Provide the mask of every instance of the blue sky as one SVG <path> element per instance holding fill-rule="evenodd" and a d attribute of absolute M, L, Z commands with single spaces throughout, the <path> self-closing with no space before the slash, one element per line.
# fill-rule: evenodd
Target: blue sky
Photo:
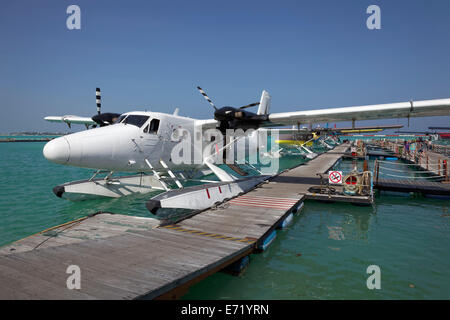
<path fill-rule="evenodd" d="M 43 130 L 68 131 L 64 124 L 46 123 L 43 116 L 71 114 L 90 116 L 96 114 L 95 87 L 102 88 L 103 112 L 124 112 L 132 110 L 147 110 L 170 112 L 179 106 L 183 115 L 199 118 L 211 118 L 213 110 L 195 89 L 197 85 L 202 86 L 218 106 L 227 105 L 237 106 L 258 101 L 262 90 L 267 89 L 272 96 L 272 112 L 276 112 L 450 97 L 450 26 L 448 22 L 450 1 L 377 1 L 373 0 L 311 1 L 143 1 L 53 0 L 25 1 L 1 0 L 0 6 L 0 132 Z M 366 26 L 366 7 L 375 3 L 381 7 L 381 30 L 368 30 Z M 66 25 L 66 9 L 71 3 L 81 7 L 81 30 L 67 30 Z M 411 120 L 410 130 L 424 130 L 430 125 L 449 126 L 450 117 Z M 405 118 L 375 123 L 406 124 Z"/>

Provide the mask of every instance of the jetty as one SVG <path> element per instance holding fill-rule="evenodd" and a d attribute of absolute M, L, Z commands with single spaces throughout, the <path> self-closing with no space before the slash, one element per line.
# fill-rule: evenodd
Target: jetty
<path fill-rule="evenodd" d="M 239 271 L 245 269 L 250 254 L 266 249 L 276 238 L 276 229 L 286 227 L 292 220 L 293 215 L 302 208 L 304 199 L 316 197 L 307 190 L 319 182 L 316 173 L 325 173 L 339 161 L 349 148 L 349 144 L 342 144 L 306 163 L 280 173 L 246 193 L 192 216 L 170 224 L 162 224 L 156 219 L 108 213 L 99 213 L 57 226 L 0 248 L 0 299 L 172 299 L 181 297 L 191 285 L 221 270 Z M 80 288 L 69 289 L 68 284 L 73 265 L 79 269 Z M 350 201 L 351 196 L 341 196 Z"/>
<path fill-rule="evenodd" d="M 405 151 L 404 145 L 398 142 L 392 141 L 384 141 L 379 143 L 380 146 L 392 152 L 397 157 L 415 166 L 419 170 L 424 171 L 436 177 L 445 182 L 450 182 L 449 177 L 449 167 L 450 157 L 446 155 L 428 149 L 424 146 L 421 153 L 420 142 L 415 146 L 414 150 Z"/>
<path fill-rule="evenodd" d="M 408 151 L 404 149 L 404 145 L 396 141 L 378 141 L 375 143 L 391 153 L 391 156 L 403 160 L 404 164 L 398 164 L 399 166 L 403 165 L 407 165 L 421 173 L 425 173 L 429 176 L 409 178 L 402 175 L 402 170 L 384 165 L 388 162 L 377 159 L 375 162 L 373 187 L 378 190 L 408 193 L 416 193 L 426 195 L 450 197 L 450 187 L 449 170 L 448 165 L 450 158 L 444 154 L 438 153 L 423 146 L 418 143 L 413 150 Z M 380 178 L 380 172 L 390 178 Z M 419 151 L 421 146 L 422 152 Z"/>
<path fill-rule="evenodd" d="M 406 193 L 419 193 L 425 195 L 446 196 L 450 197 L 450 184 L 447 184 L 440 182 L 406 179 L 389 179 L 381 178 L 374 181 L 374 188 L 378 190 L 387 191 L 401 192 Z"/>

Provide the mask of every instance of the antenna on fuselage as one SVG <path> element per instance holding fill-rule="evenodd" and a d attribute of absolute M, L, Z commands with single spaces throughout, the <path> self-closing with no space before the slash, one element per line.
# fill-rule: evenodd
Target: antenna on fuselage
<path fill-rule="evenodd" d="M 96 98 L 97 110 L 99 116 L 101 113 L 101 95 L 100 88 L 96 88 Z"/>

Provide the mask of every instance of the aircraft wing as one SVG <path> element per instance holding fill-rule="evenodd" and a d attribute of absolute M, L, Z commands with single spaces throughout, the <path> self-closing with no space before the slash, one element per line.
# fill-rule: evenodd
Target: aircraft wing
<path fill-rule="evenodd" d="M 46 121 L 55 122 L 60 122 L 70 124 L 83 124 L 88 125 L 95 124 L 95 122 L 89 117 L 83 117 L 71 115 L 68 115 L 64 116 L 48 116 L 44 118 Z"/>
<path fill-rule="evenodd" d="M 254 115 L 258 121 L 257 127 L 273 127 L 290 125 L 337 122 L 346 121 L 366 120 L 415 117 L 442 116 L 450 116 L 450 99 L 436 99 L 432 100 L 414 101 L 395 103 L 346 107 L 300 111 L 277 113 L 273 113 L 265 115 Z M 196 126 L 201 126 L 203 130 L 218 127 L 219 121 L 212 119 L 206 120 L 196 120 Z M 381 126 L 373 129 L 381 129 Z M 368 132 L 369 128 L 363 128 Z M 241 120 L 245 122 L 246 118 Z"/>
<path fill-rule="evenodd" d="M 295 125 L 293 128 L 278 128 L 280 129 L 274 128 L 275 129 L 268 128 L 262 129 L 268 131 L 275 130 L 280 132 L 278 133 L 288 134 L 305 133 L 305 134 L 314 132 L 337 133 L 354 133 L 375 132 L 382 131 L 388 129 L 398 129 L 403 127 L 403 125 L 386 125 L 384 126 L 371 126 L 355 127 L 327 128 L 320 127 L 316 128 L 308 129 L 305 128 L 297 129 Z"/>
<path fill-rule="evenodd" d="M 396 103 L 349 107 L 324 109 L 301 111 L 278 113 L 269 114 L 268 119 L 270 123 L 289 125 L 304 124 L 324 122 L 333 122 L 359 120 L 367 120 L 389 118 L 427 117 L 428 116 L 443 116 L 450 115 L 450 99 L 434 99 L 436 100 L 413 101 Z"/>
<path fill-rule="evenodd" d="M 350 133 L 356 132 L 360 133 L 367 132 L 381 131 L 389 129 L 398 129 L 403 127 L 403 125 L 384 125 L 380 126 L 371 126 L 357 127 L 329 128 L 324 131 L 328 131 L 335 132 Z"/>
<path fill-rule="evenodd" d="M 204 120 L 196 120 L 195 122 L 195 126 L 197 126 L 203 130 L 211 129 L 215 129 L 219 124 L 219 123 L 217 120 L 213 119 L 208 119 Z"/>

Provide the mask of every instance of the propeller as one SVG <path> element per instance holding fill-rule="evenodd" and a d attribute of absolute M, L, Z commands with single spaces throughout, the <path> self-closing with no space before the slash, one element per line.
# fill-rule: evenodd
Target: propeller
<path fill-rule="evenodd" d="M 199 91 L 203 96 L 211 105 L 217 112 L 218 109 L 217 108 L 212 101 L 207 95 L 206 93 L 201 87 L 197 86 L 197 88 Z"/>
<path fill-rule="evenodd" d="M 120 117 L 120 114 L 114 113 L 101 113 L 101 93 L 100 88 L 96 88 L 96 95 L 97 115 L 92 116 L 92 120 L 97 123 L 100 127 L 106 126 L 114 123 L 117 118 Z M 93 125 L 93 128 L 97 126 Z"/>
<path fill-rule="evenodd" d="M 211 105 L 217 112 L 218 109 L 206 93 L 201 87 L 197 86 L 197 88 L 199 91 L 203 96 Z M 238 109 L 243 109 L 259 105 L 260 103 L 261 102 L 257 102 L 253 103 L 239 107 Z"/>
<path fill-rule="evenodd" d="M 243 110 L 251 107 L 258 106 L 260 102 L 251 103 L 237 108 L 236 107 L 226 106 L 219 108 L 218 109 L 215 105 L 205 92 L 201 87 L 197 86 L 197 88 L 199 91 L 215 110 L 214 115 L 214 119 L 219 122 L 219 130 L 224 134 L 227 129 L 247 129 L 251 128 L 254 129 L 259 128 L 260 124 L 268 119 L 268 115 L 259 115 L 249 111 Z"/>
<path fill-rule="evenodd" d="M 239 108 L 239 109 L 243 109 L 255 106 L 257 106 L 261 103 L 257 102 L 255 103 L 250 104 L 240 107 Z"/>

